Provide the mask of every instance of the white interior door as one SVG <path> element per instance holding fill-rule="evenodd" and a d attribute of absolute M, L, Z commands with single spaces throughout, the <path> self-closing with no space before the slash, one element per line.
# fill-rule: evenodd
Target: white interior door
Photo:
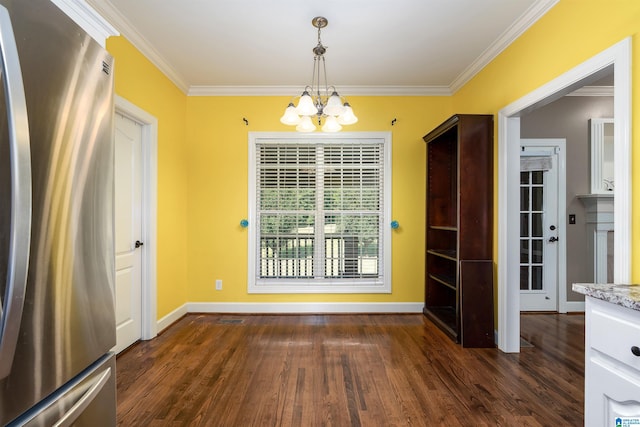
<path fill-rule="evenodd" d="M 560 192 L 559 180 L 560 146 L 552 145 L 546 140 L 523 140 L 521 144 L 520 203 L 520 311 L 558 311 L 558 288 L 560 280 L 559 269 L 559 241 L 564 232 L 564 224 L 559 219 L 558 208 L 559 200 L 566 196 Z"/>
<path fill-rule="evenodd" d="M 142 283 L 141 270 L 142 252 L 141 231 L 142 193 L 141 172 L 142 127 L 133 120 L 116 113 L 115 122 L 115 233 L 116 292 L 116 314 L 117 344 L 113 351 L 120 352 L 141 338 L 141 289 Z"/>

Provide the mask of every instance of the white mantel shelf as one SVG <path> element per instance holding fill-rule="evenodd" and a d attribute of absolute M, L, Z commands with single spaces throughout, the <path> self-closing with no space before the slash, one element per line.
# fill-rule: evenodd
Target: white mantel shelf
<path fill-rule="evenodd" d="M 613 228 L 614 200 L 614 192 L 611 193 L 589 194 L 579 195 L 575 196 L 583 203 L 586 209 L 587 219 L 587 223 L 611 223 Z"/>
<path fill-rule="evenodd" d="M 584 204 L 588 211 L 593 210 L 600 210 L 600 208 L 610 208 L 611 212 L 613 212 L 614 194 L 613 192 L 609 193 L 601 193 L 587 194 L 577 195 L 576 197 Z"/>

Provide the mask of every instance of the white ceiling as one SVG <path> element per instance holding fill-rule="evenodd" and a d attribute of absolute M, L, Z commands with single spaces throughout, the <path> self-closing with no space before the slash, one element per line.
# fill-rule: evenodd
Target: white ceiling
<path fill-rule="evenodd" d="M 445 95 L 453 93 L 554 5 L 557 0 L 207 0 L 86 0 L 112 25 L 141 51 L 187 94 L 271 94 L 288 95 L 310 83 L 313 64 L 312 48 L 317 44 L 317 31 L 310 22 L 314 16 L 325 16 L 330 24 L 322 30 L 322 42 L 327 48 L 326 61 L 329 84 L 335 85 L 343 94 L 398 94 Z"/>

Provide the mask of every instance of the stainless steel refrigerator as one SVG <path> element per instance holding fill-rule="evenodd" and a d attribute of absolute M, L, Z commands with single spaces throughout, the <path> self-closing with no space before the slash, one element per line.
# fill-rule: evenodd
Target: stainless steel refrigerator
<path fill-rule="evenodd" d="M 0 425 L 28 425 L 41 426 L 64 425 L 90 426 L 115 425 L 115 356 L 109 351 L 115 345 L 113 221 L 113 60 L 102 47 L 48 0 L 0 0 L 0 44 L 2 68 L 0 74 L 0 353 Z"/>

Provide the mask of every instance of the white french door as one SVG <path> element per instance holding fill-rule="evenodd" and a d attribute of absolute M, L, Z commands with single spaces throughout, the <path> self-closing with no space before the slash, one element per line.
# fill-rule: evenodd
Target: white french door
<path fill-rule="evenodd" d="M 558 286 L 566 286 L 566 279 L 561 281 L 560 264 L 565 260 L 560 251 L 566 246 L 558 243 L 564 238 L 564 215 L 559 216 L 559 204 L 564 205 L 565 194 L 561 185 L 560 166 L 564 164 L 564 141 L 555 145 L 552 140 L 538 140 L 522 139 L 521 144 L 520 201 L 520 311 L 558 311 Z"/>

